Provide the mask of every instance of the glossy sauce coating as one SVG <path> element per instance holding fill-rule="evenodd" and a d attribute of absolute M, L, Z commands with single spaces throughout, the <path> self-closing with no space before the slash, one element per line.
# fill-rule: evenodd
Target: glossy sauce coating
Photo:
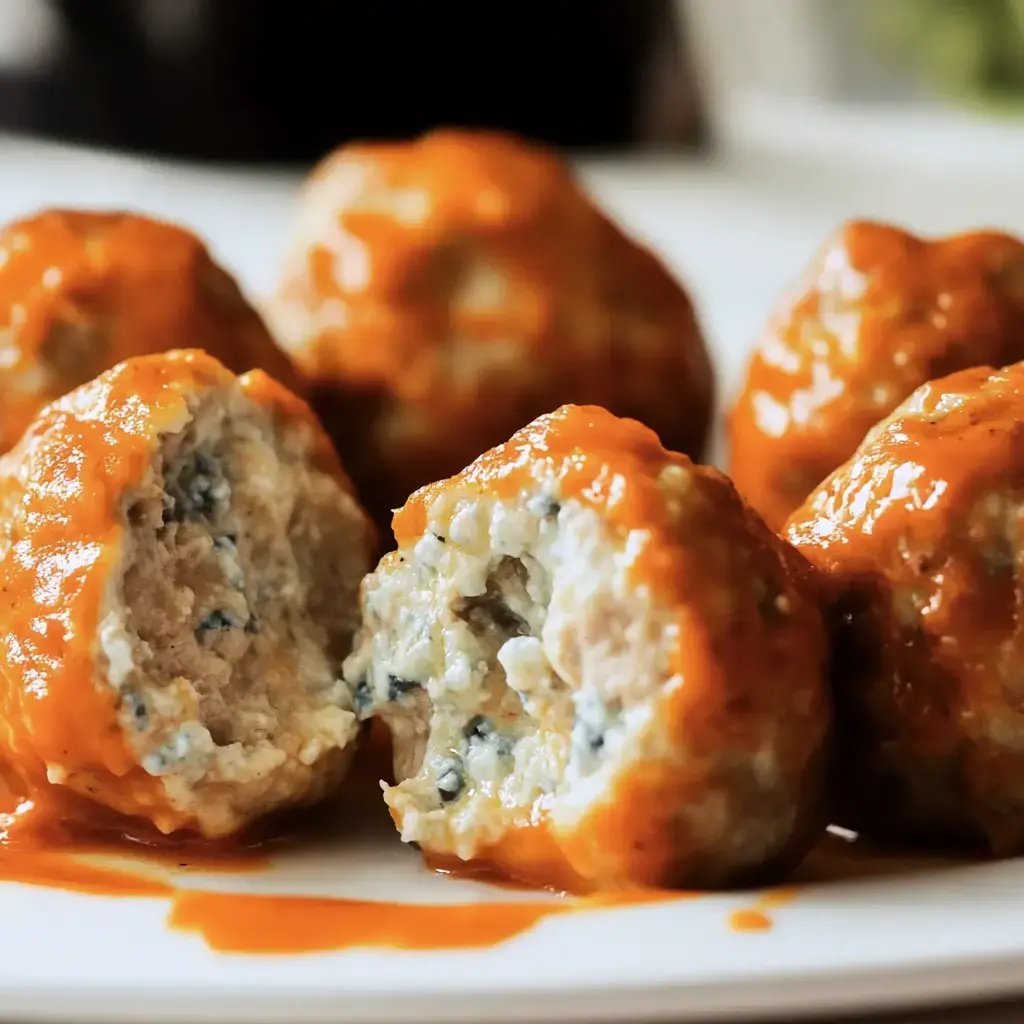
<path fill-rule="evenodd" d="M 48 780 L 46 764 L 63 776 L 55 781 L 81 797 L 101 794 L 104 803 L 125 815 L 147 819 L 164 832 L 189 826 L 167 802 L 160 780 L 142 771 L 117 721 L 117 690 L 96 679 L 97 622 L 119 564 L 124 523 L 122 499 L 144 476 L 160 433 L 181 429 L 188 417 L 187 396 L 203 389 L 233 385 L 236 379 L 224 366 L 201 351 L 183 351 L 128 360 L 42 412 L 15 448 L 0 460 L 0 750 L 9 787 L 25 799 L 9 829 L 33 831 L 77 811 Z M 344 482 L 334 451 L 307 406 L 259 370 L 237 379 L 243 394 L 278 416 L 307 423 L 315 440 L 315 459 Z"/>
<path fill-rule="evenodd" d="M 791 297 L 786 297 L 773 315 L 750 362 L 745 385 L 730 418 L 730 473 L 739 489 L 776 530 L 820 482 L 854 453 L 867 431 L 923 383 L 953 371 L 979 365 L 1003 366 L 1024 357 L 1024 243 L 1003 233 L 980 231 L 929 241 L 884 224 L 852 220 L 828 240 Z"/>
<path fill-rule="evenodd" d="M 490 900 L 469 904 L 410 904 L 323 897 L 268 895 L 264 893 L 210 891 L 187 888 L 189 872 L 249 873 L 270 867 L 272 846 L 238 851 L 236 843 L 215 850 L 208 842 L 184 843 L 181 837 L 162 837 L 156 848 L 117 841 L 115 830 L 98 841 L 81 838 L 78 822 L 68 822 L 74 829 L 24 836 L 14 842 L 6 835 L 0 843 L 0 883 L 20 883 L 108 897 L 153 897 L 169 900 L 169 927 L 198 934 L 212 948 L 225 953 L 296 955 L 319 951 L 374 947 L 427 950 L 448 949 L 483 949 L 515 937 L 549 916 L 694 898 L 700 894 L 650 889 L 598 894 L 584 899 L 540 899 L 513 903 Z M 761 932 L 773 927 L 775 911 L 800 897 L 807 885 L 969 864 L 967 858 L 933 855 L 925 857 L 901 849 L 882 848 L 856 837 L 824 836 L 792 878 L 798 884 L 760 892 L 725 919 L 732 930 Z M 374 769 L 381 763 L 371 744 L 362 748 L 345 788 L 350 799 L 368 799 L 376 788 Z M 309 810 L 299 816 L 305 827 L 285 829 L 292 835 L 284 849 L 322 839 L 320 825 L 332 830 L 337 821 L 331 812 Z M 507 881 L 478 871 L 479 865 L 451 864 L 458 875 L 507 887 Z M 0 804 L 5 812 L 14 808 L 9 800 Z M 100 814 L 90 824 L 103 825 Z"/>
<path fill-rule="evenodd" d="M 341 949 L 381 947 L 420 950 L 485 948 L 507 940 L 533 927 L 543 918 L 566 912 L 570 908 L 557 902 L 444 905 L 424 905 L 309 897 L 265 896 L 192 891 L 176 895 L 168 922 L 173 929 L 200 933 L 210 948 L 222 952 L 258 954 L 294 954 Z"/>
<path fill-rule="evenodd" d="M 13 445 L 41 407 L 127 358 L 186 347 L 206 350 L 238 374 L 258 367 L 295 390 L 299 385 L 296 373 L 230 275 L 215 263 L 198 238 L 180 227 L 132 214 L 53 210 L 8 225 L 0 235 L 0 452 Z"/>
<path fill-rule="evenodd" d="M 728 874 L 721 858 L 690 834 L 676 811 L 713 786 L 742 802 L 742 784 L 724 763 L 771 743 L 779 760 L 779 814 L 793 825 L 790 839 L 778 853 L 779 864 L 801 858 L 820 828 L 823 759 L 830 714 L 824 683 L 827 640 L 806 564 L 744 504 L 723 474 L 665 450 L 648 428 L 594 407 L 566 406 L 538 420 L 452 478 L 419 490 L 393 519 L 399 548 L 407 548 L 426 532 L 430 507 L 445 494 L 469 501 L 484 494 L 506 498 L 536 488 L 538 479 L 556 481 L 562 499 L 574 498 L 593 507 L 624 538 L 631 536 L 631 584 L 648 589 L 675 617 L 679 640 L 666 655 L 669 673 L 685 682 L 653 695 L 664 757 L 639 762 L 618 778 L 615 792 L 597 802 L 572 832 L 556 832 L 540 807 L 517 823 L 482 859 L 516 879 L 576 892 L 634 884 L 670 886 L 677 877 L 722 878 Z M 776 866 L 774 857 L 752 873 L 768 876 Z"/>
<path fill-rule="evenodd" d="M 751 908 L 734 911 L 730 916 L 730 926 L 734 931 L 745 932 L 760 932 L 772 930 L 773 920 L 763 911 L 755 908 Z"/>
<path fill-rule="evenodd" d="M 772 911 L 787 905 L 796 899 L 799 893 L 798 889 L 787 887 L 762 891 L 748 906 L 733 911 L 729 916 L 729 924 L 732 930 L 740 932 L 761 932 L 770 931 L 774 926 Z"/>
<path fill-rule="evenodd" d="M 287 896 L 177 888 L 174 882 L 134 868 L 83 862 L 79 848 L 18 850 L 0 847 L 0 882 L 15 882 L 107 897 L 160 898 L 169 900 L 168 927 L 198 934 L 209 947 L 222 953 L 296 955 L 326 951 L 377 947 L 413 950 L 485 949 L 511 939 L 548 917 L 694 898 L 699 894 L 651 890 L 633 890 L 579 899 L 458 904 L 408 904 L 321 897 Z M 818 884 L 962 865 L 973 861 L 935 856 L 927 859 L 899 850 L 880 850 L 860 841 L 846 841 L 827 836 L 798 873 L 801 879 Z M 725 918 L 732 931 L 760 933 L 773 929 L 776 912 L 800 897 L 807 887 L 803 885 L 764 891 Z M 217 861 L 202 862 L 202 871 L 217 870 Z M 247 867 L 235 861 L 229 861 L 232 871 Z"/>
<path fill-rule="evenodd" d="M 199 932 L 211 948 L 224 952 L 269 954 L 380 947 L 417 950 L 475 949 L 496 945 L 532 928 L 545 917 L 680 899 L 680 893 L 653 890 L 601 895 L 590 899 L 429 905 L 307 897 L 263 896 L 192 891 L 179 893 L 174 899 L 169 922 L 172 928 Z"/>
<path fill-rule="evenodd" d="M 34 851 L 30 854 L 20 851 L 15 852 L 0 849 L 0 881 L 21 883 L 73 892 L 110 897 L 167 897 L 173 889 L 166 883 L 129 870 L 83 863 L 61 852 Z"/>
<path fill-rule="evenodd" d="M 596 403 L 649 423 L 668 447 L 699 456 L 708 430 L 713 388 L 711 365 L 689 299 L 656 257 L 626 237 L 585 196 L 566 165 L 551 153 L 506 136 L 439 130 L 411 143 L 348 146 L 327 159 L 312 175 L 301 203 L 293 248 L 270 313 L 276 332 L 311 383 L 315 404 L 373 512 L 385 523 L 416 487 L 452 474 L 535 417 L 567 401 Z"/>
<path fill-rule="evenodd" d="M 128 898 L 161 898 L 169 900 L 168 926 L 175 930 L 198 933 L 210 948 L 221 953 L 295 955 L 317 952 L 378 947 L 426 951 L 488 948 L 517 936 L 549 917 L 687 898 L 678 892 L 643 890 L 604 895 L 581 900 L 557 899 L 506 902 L 477 902 L 461 904 L 417 904 L 324 897 L 287 896 L 180 888 L 160 877 L 132 869 L 84 862 L 79 851 L 14 851 L 0 847 L 0 882 L 14 882 L 97 896 Z"/>
<path fill-rule="evenodd" d="M 868 436 L 853 459 L 834 473 L 791 518 L 785 534 L 822 571 L 835 615 L 837 635 L 836 671 L 837 715 L 843 741 L 844 824 L 884 834 L 968 839 L 1002 855 L 1024 852 L 1024 720 L 1020 700 L 1024 654 L 1024 587 L 1021 569 L 1024 540 L 1024 363 L 996 372 L 984 368 L 963 371 L 925 385 Z"/>

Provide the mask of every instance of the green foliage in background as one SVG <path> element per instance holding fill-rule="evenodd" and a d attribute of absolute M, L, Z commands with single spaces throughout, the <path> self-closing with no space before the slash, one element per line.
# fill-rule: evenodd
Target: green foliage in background
<path fill-rule="evenodd" d="M 863 0 L 863 10 L 869 35 L 880 49 L 908 64 L 942 95 L 954 99 L 1019 102 L 1024 99 L 1024 0 Z"/>

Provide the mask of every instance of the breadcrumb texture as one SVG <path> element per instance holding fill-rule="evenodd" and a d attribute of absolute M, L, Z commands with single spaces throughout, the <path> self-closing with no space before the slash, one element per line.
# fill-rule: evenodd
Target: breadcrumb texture
<path fill-rule="evenodd" d="M 40 812 L 67 793 L 84 798 L 84 823 L 103 806 L 167 832 L 192 829 L 210 838 L 229 836 L 271 810 L 318 799 L 341 779 L 359 727 L 339 671 L 358 621 L 357 591 L 375 540 L 330 444 L 306 405 L 260 371 L 238 377 L 201 351 L 178 352 L 128 360 L 45 409 L 0 467 L 0 753 Z"/>
<path fill-rule="evenodd" d="M 344 672 L 361 718 L 381 717 L 392 728 L 397 782 L 384 793 L 404 840 L 418 843 L 430 857 L 485 864 L 527 882 L 580 891 L 641 885 L 714 887 L 771 878 L 801 857 L 822 826 L 821 797 L 830 714 L 825 687 L 826 638 L 806 564 L 745 506 L 724 476 L 664 450 L 651 430 L 598 408 L 568 406 L 542 417 L 454 477 L 420 490 L 394 518 L 399 545 L 364 583 L 364 626 Z"/>

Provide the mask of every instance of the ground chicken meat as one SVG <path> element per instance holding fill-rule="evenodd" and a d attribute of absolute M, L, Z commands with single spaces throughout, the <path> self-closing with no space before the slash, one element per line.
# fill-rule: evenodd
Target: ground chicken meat
<path fill-rule="evenodd" d="M 719 473 L 664 450 L 651 430 L 595 407 L 566 407 L 538 419 L 455 477 L 418 491 L 394 519 L 399 549 L 385 557 L 363 586 L 364 627 L 343 670 L 360 717 L 385 719 L 392 731 L 397 785 L 385 787 L 386 801 L 405 841 L 415 842 L 431 856 L 483 863 L 524 881 L 576 890 L 635 885 L 715 886 L 771 878 L 802 855 L 819 831 L 824 746 L 830 720 L 824 684 L 827 639 L 803 560 L 771 533 Z"/>
<path fill-rule="evenodd" d="M 1003 370 L 971 369 L 925 385 L 869 434 L 852 460 L 835 472 L 790 519 L 785 535 L 826 574 L 837 632 L 835 683 L 842 761 L 842 822 L 867 832 L 932 839 L 967 838 L 1005 856 L 1024 853 L 1024 476 L 1024 363 Z"/>
<path fill-rule="evenodd" d="M 976 232 L 928 242 L 891 226 L 857 221 L 846 224 L 828 241 L 793 294 L 776 310 L 750 363 L 746 384 L 731 416 L 731 472 L 736 486 L 776 530 L 822 480 L 851 456 L 869 429 L 926 381 L 976 365 L 1002 366 L 1024 358 L 1024 243 L 996 232 Z"/>
<path fill-rule="evenodd" d="M 43 410 L 16 447 L 0 460 L 0 754 L 38 806 L 66 791 L 151 823 L 162 831 L 195 830 L 210 838 L 227 836 L 268 810 L 316 799 L 341 778 L 358 726 L 340 670 L 358 620 L 357 590 L 373 545 L 372 531 L 326 438 L 306 406 L 259 370 L 238 378 L 203 352 L 189 351 L 130 359 Z"/>
<path fill-rule="evenodd" d="M 188 346 L 208 351 L 237 374 L 258 367 L 294 390 L 298 380 L 288 358 L 275 344 L 258 314 L 246 301 L 232 277 L 213 261 L 199 239 L 180 227 L 131 214 L 52 210 L 8 225 L 0 235 L 0 449 L 9 450 L 41 407 L 127 358 Z"/>
<path fill-rule="evenodd" d="M 387 529 L 392 512 L 419 486 L 449 475 L 539 415 L 565 402 L 590 402 L 649 424 L 668 447 L 698 457 L 704 447 L 713 397 L 712 368 L 689 298 L 657 258 L 621 232 L 585 195 L 567 167 L 551 153 L 506 136 L 439 130 L 411 143 L 349 146 L 330 156 L 313 174 L 301 199 L 294 243 L 269 315 L 280 340 L 308 377 L 314 404 L 376 519 Z"/>

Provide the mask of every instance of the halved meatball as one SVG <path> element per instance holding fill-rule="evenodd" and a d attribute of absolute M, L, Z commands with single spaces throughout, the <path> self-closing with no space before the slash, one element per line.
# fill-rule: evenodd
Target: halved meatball
<path fill-rule="evenodd" d="M 394 519 L 399 546 L 363 584 L 364 625 L 344 671 L 359 716 L 384 718 L 392 730 L 397 784 L 384 790 L 402 837 L 433 855 L 482 862 L 521 880 L 575 890 L 636 885 L 716 886 L 772 877 L 802 856 L 823 824 L 819 816 L 829 712 L 825 691 L 826 635 L 802 560 L 767 529 L 720 474 L 663 449 L 650 430 L 597 408 L 567 406 L 540 418 L 453 478 L 418 491 Z"/>
<path fill-rule="evenodd" d="M 658 432 L 664 444 L 698 458 L 705 444 L 713 398 L 713 372 L 691 301 L 661 260 L 624 234 L 597 208 L 556 154 L 504 135 L 446 130 L 407 143 L 347 146 L 316 168 L 301 197 L 293 243 L 268 315 L 278 337 L 307 378 L 313 402 L 373 515 L 386 531 L 393 511 L 420 485 L 452 474 L 533 418 L 565 402 L 594 403 L 644 422 Z"/>
<path fill-rule="evenodd" d="M 1024 242 L 999 232 L 979 231 L 928 241 L 893 226 L 853 220 L 840 228 L 825 244 L 792 295 L 786 296 L 772 317 L 749 364 L 746 382 L 730 419 L 730 472 L 739 490 L 776 530 L 782 527 L 788 517 L 830 473 L 852 456 L 868 430 L 925 382 L 948 373 L 978 365 L 1002 366 L 1024 358 Z"/>
<path fill-rule="evenodd" d="M 997 372 L 984 368 L 962 371 L 923 386 L 868 435 L 852 460 L 836 471 L 791 518 L 784 534 L 826 574 L 837 635 L 835 685 L 842 763 L 841 822 L 869 833 L 928 840 L 966 839 L 1005 856 L 1024 853 L 1024 384 L 1024 363 Z"/>
<path fill-rule="evenodd" d="M 296 372 L 232 277 L 213 261 L 200 239 L 179 226 L 127 213 L 50 210 L 7 225 L 0 234 L 0 452 L 11 448 L 42 406 L 128 358 L 189 346 L 207 351 L 237 374 L 258 367 L 295 391 L 299 385 Z"/>
<path fill-rule="evenodd" d="M 124 814 L 147 819 L 164 833 L 186 829 L 221 838 L 277 807 L 314 800 L 340 781 L 358 726 L 340 670 L 358 620 L 357 590 L 369 560 L 373 533 L 329 444 L 306 405 L 259 371 L 237 378 L 205 353 L 188 351 L 128 360 L 43 410 L 17 446 L 0 461 L 0 754 L 36 802 L 45 805 L 50 787 L 63 787 Z"/>

